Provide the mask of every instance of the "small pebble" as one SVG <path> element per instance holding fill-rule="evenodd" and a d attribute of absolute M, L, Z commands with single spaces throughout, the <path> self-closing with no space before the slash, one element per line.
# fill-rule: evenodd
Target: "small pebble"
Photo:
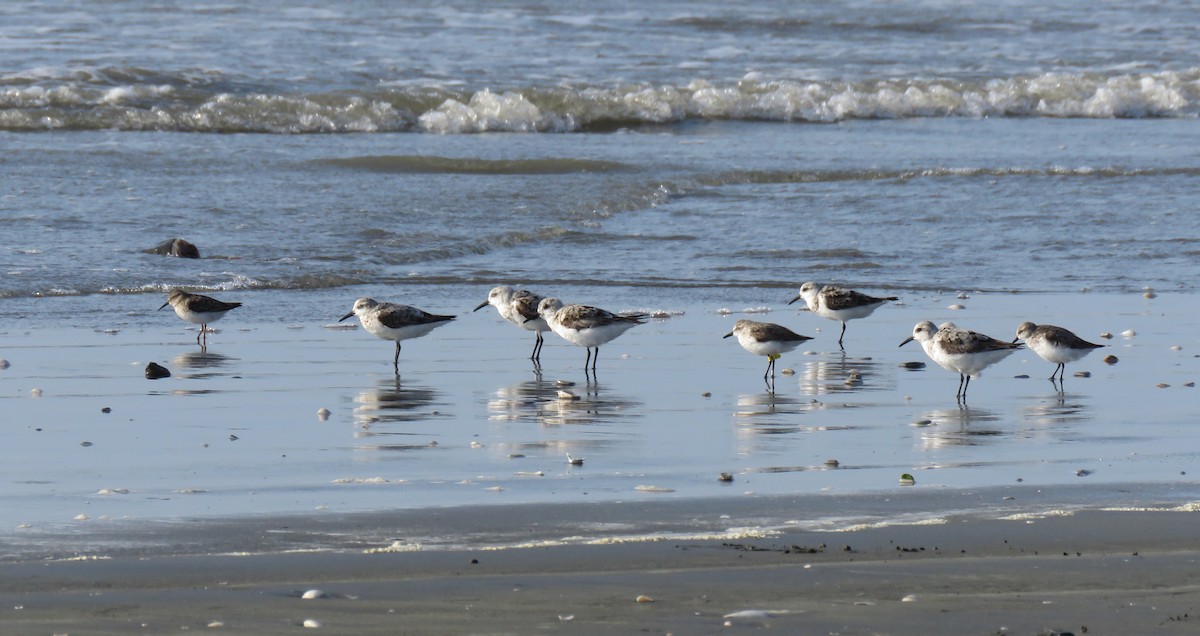
<path fill-rule="evenodd" d="M 301 595 L 301 599 L 310 600 L 324 598 L 326 597 L 326 594 L 322 591 L 318 589 L 309 589 Z"/>
<path fill-rule="evenodd" d="M 915 478 L 910 474 L 906 473 L 901 475 L 899 480 L 899 484 L 903 486 L 908 486 L 915 485 Z"/>
<path fill-rule="evenodd" d="M 654 598 L 644 595 L 640 595 L 635 598 L 637 603 L 651 603 L 655 602 Z"/>
<path fill-rule="evenodd" d="M 1188 387 L 1190 388 L 1195 387 L 1195 382 L 1191 381 L 1190 381 L 1186 383 L 1182 386 Z"/>
<path fill-rule="evenodd" d="M 1118 358 L 1114 355 L 1107 355 L 1102 361 L 1110 365 L 1118 363 Z"/>
<path fill-rule="evenodd" d="M 239 439 L 238 436 L 231 434 L 229 436 L 229 440 L 231 441 L 235 441 Z"/>
<path fill-rule="evenodd" d="M 581 457 L 573 457 L 568 453 L 566 456 L 567 460 L 570 465 L 577 465 L 575 466 L 583 465 L 585 458 Z"/>
<path fill-rule="evenodd" d="M 899 364 L 901 368 L 910 369 L 922 369 L 926 367 L 926 363 L 918 361 L 911 361 Z"/>
<path fill-rule="evenodd" d="M 1169 348 L 1173 351 L 1180 351 L 1182 350 L 1182 346 L 1178 345 L 1173 345 Z"/>
<path fill-rule="evenodd" d="M 39 388 L 35 388 L 30 391 L 30 395 L 35 398 L 40 397 L 43 395 L 43 391 Z"/>
<path fill-rule="evenodd" d="M 1151 291 L 1150 291 L 1143 293 L 1143 297 L 1147 299 L 1152 299 L 1156 297 L 1155 293 Z"/>
<path fill-rule="evenodd" d="M 568 391 L 563 390 L 559 390 L 557 393 L 558 398 L 564 400 L 576 400 L 580 399 L 578 396 Z"/>
<path fill-rule="evenodd" d="M 793 375 L 796 373 L 794 369 L 790 368 L 785 368 L 780 372 L 782 375 L 789 376 Z"/>
<path fill-rule="evenodd" d="M 929 419 L 923 419 L 912 422 L 912 426 L 922 427 L 931 425 L 932 421 Z"/>
<path fill-rule="evenodd" d="M 727 472 L 723 472 L 719 474 L 718 480 L 722 482 L 733 482 L 733 477 L 732 473 Z"/>
<path fill-rule="evenodd" d="M 6 369 L 10 367 L 10 362 L 5 359 L 0 359 L 0 370 Z"/>
<path fill-rule="evenodd" d="M 171 375 L 170 371 L 166 368 L 154 362 L 150 362 L 145 369 L 145 377 L 152 380 L 170 377 Z"/>
<path fill-rule="evenodd" d="M 828 467 L 836 468 L 840 466 L 839 460 L 830 458 L 824 461 L 824 465 Z"/>
<path fill-rule="evenodd" d="M 101 412 L 106 414 L 111 413 L 112 410 L 111 407 L 102 407 Z"/>
<path fill-rule="evenodd" d="M 1115 336 L 1110 332 L 1104 332 L 1099 335 L 1103 339 L 1111 339 Z"/>
<path fill-rule="evenodd" d="M 566 387 L 575 386 L 576 383 L 572 381 L 562 380 L 556 380 L 556 385 L 562 387 Z"/>
<path fill-rule="evenodd" d="M 948 305 L 947 309 L 952 310 L 961 310 L 965 309 L 965 306 L 960 304 L 953 304 L 949 306 Z"/>
<path fill-rule="evenodd" d="M 711 392 L 706 392 L 708 391 L 704 392 L 701 395 L 706 398 L 711 397 Z"/>
<path fill-rule="evenodd" d="M 317 418 L 321 421 L 327 421 L 331 414 L 331 411 L 328 409 L 323 407 L 317 410 Z"/>
<path fill-rule="evenodd" d="M 1020 374 L 1013 377 L 1016 379 L 1029 379 L 1030 376 L 1027 374 Z"/>
<path fill-rule="evenodd" d="M 1087 371 L 1077 371 L 1072 375 L 1079 378 L 1088 378 L 1092 376 L 1091 372 Z"/>
<path fill-rule="evenodd" d="M 1129 329 L 1122 332 L 1121 333 L 1122 336 L 1127 338 L 1136 336 L 1137 335 L 1135 331 L 1131 329 Z"/>
<path fill-rule="evenodd" d="M 318 621 L 314 619 L 305 619 L 302 624 L 303 627 L 308 628 L 319 628 L 323 625 Z"/>
<path fill-rule="evenodd" d="M 83 447 L 90 447 L 94 445 L 92 442 L 88 441 L 84 441 L 79 444 Z"/>
<path fill-rule="evenodd" d="M 1081 477 L 1085 477 L 1090 475 L 1093 471 L 1086 469 L 1081 469 L 1076 471 L 1076 475 Z"/>
<path fill-rule="evenodd" d="M 1156 384 L 1156 387 L 1162 389 L 1171 387 L 1170 386 L 1170 385 L 1166 383 L 1160 383 Z"/>

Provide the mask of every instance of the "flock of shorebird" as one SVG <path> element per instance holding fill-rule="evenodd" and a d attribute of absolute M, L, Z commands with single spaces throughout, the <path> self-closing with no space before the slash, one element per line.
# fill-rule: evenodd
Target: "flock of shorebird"
<path fill-rule="evenodd" d="M 1049 378 L 1061 392 L 1065 363 L 1077 361 L 1101 345 L 1087 342 L 1065 328 L 1024 322 L 1018 327 L 1014 341 L 1003 341 L 948 323 L 938 326 L 923 320 L 900 345 L 916 340 L 931 360 L 961 377 L 956 397 L 964 400 L 970 379 L 1022 347 L 1021 341 L 1042 358 L 1057 365 Z M 647 314 L 621 314 L 594 307 L 575 304 L 564 305 L 560 300 L 504 285 L 493 288 L 486 299 L 474 311 L 492 305 L 503 319 L 537 336 L 530 359 L 538 362 L 544 341 L 542 333 L 550 330 L 569 342 L 587 349 L 584 370 L 595 372 L 600 348 L 636 325 L 644 324 Z M 423 336 L 456 317 L 434 314 L 412 307 L 363 297 L 356 300 L 351 311 L 338 322 L 357 316 L 363 328 L 377 337 L 395 342 L 394 369 L 397 373 L 402 341 Z M 843 323 L 838 342 L 842 347 L 847 321 L 866 317 L 896 297 L 874 297 L 853 290 L 805 282 L 788 305 L 802 299 L 813 314 Z M 772 390 L 776 359 L 810 339 L 779 324 L 740 319 L 725 337 L 736 337 L 740 345 L 749 352 L 769 358 L 764 380 Z M 202 295 L 173 289 L 160 309 L 170 305 L 181 319 L 201 326 L 196 342 L 205 347 L 209 323 L 214 322 L 242 303 L 228 303 Z"/>

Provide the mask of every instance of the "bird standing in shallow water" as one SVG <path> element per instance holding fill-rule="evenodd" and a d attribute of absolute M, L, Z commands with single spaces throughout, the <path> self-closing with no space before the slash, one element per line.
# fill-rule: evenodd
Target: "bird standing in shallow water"
<path fill-rule="evenodd" d="M 985 368 L 1001 360 L 1020 348 L 1022 344 L 1005 342 L 965 329 L 959 328 L 952 323 L 946 323 L 936 328 L 931 321 L 923 321 L 915 325 L 912 335 L 901 342 L 900 347 L 914 340 L 920 343 L 927 356 L 942 367 L 960 375 L 960 383 L 956 397 L 964 401 L 971 377 L 979 376 Z"/>
<path fill-rule="evenodd" d="M 363 328 L 377 337 L 395 342 L 394 370 L 398 376 L 398 359 L 401 349 L 401 341 L 426 335 L 434 329 L 455 319 L 454 316 L 432 314 L 410 306 L 379 301 L 366 297 L 357 299 L 351 311 L 339 320 L 340 322 L 357 315 Z"/>
<path fill-rule="evenodd" d="M 585 361 L 585 374 L 589 368 L 595 373 L 599 347 L 609 342 L 633 327 L 644 323 L 646 314 L 619 315 L 599 308 L 574 304 L 564 306 L 558 298 L 545 298 L 538 304 L 538 313 L 556 334 L 574 344 L 587 348 L 587 357 Z M 591 354 L 594 347 L 595 355 Z"/>
<path fill-rule="evenodd" d="M 798 334 L 778 324 L 741 319 L 736 322 L 732 331 L 722 337 L 726 338 L 736 336 L 740 345 L 749 352 L 768 357 L 769 361 L 763 378 L 773 392 L 773 384 L 775 361 L 784 353 L 791 351 L 804 342 L 813 338 Z"/>
<path fill-rule="evenodd" d="M 207 331 L 207 324 L 220 319 L 229 311 L 242 305 L 234 301 L 234 303 L 225 302 L 206 296 L 187 292 L 177 289 L 172 289 L 169 294 L 166 302 L 160 306 L 159 310 L 170 305 L 178 316 L 189 323 L 202 325 L 196 342 L 206 348 Z"/>
<path fill-rule="evenodd" d="M 1057 374 L 1057 388 L 1061 391 L 1065 363 L 1077 361 L 1096 349 L 1105 346 L 1086 341 L 1067 329 L 1051 325 L 1037 325 L 1031 322 L 1022 322 L 1016 330 L 1017 340 L 1023 340 L 1027 346 L 1043 359 L 1057 365 L 1049 378 L 1053 383 Z"/>
<path fill-rule="evenodd" d="M 819 287 L 817 283 L 809 281 L 803 284 L 798 295 L 789 301 L 789 305 L 803 298 L 810 312 L 828 319 L 841 321 L 842 327 L 838 342 L 840 347 L 844 348 L 843 341 L 847 321 L 868 316 L 876 309 L 886 302 L 898 300 L 898 297 L 873 297 L 853 290 L 830 286 Z"/>
<path fill-rule="evenodd" d="M 542 297 L 526 290 L 515 290 L 508 285 L 495 287 L 489 292 L 488 299 L 476 307 L 473 311 L 477 311 L 489 305 L 494 306 L 502 318 L 527 331 L 534 331 L 536 335 L 535 344 L 530 359 L 537 363 L 540 359 L 540 352 L 544 343 L 542 333 L 550 330 L 549 324 L 537 313 L 537 307 Z"/>

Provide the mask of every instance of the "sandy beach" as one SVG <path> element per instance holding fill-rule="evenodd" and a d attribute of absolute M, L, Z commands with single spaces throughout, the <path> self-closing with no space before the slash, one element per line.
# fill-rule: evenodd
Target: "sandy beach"
<path fill-rule="evenodd" d="M 764 539 L 732 541 L 665 541 L 493 551 L 469 550 L 377 554 L 309 553 L 136 558 L 4 565 L 1 626 L 10 634 L 96 634 L 171 633 L 188 630 L 244 634 L 282 634 L 300 631 L 307 620 L 321 634 L 457 634 L 600 633 L 709 634 L 757 631 L 816 634 L 1100 634 L 1194 634 L 1198 617 L 1194 512 L 1082 512 L 1074 515 L 1020 520 L 955 520 L 942 525 L 889 527 L 846 533 L 795 532 Z M 503 515 L 503 510 L 458 511 L 448 516 L 458 521 L 480 512 Z M 634 517 L 654 511 L 623 509 Z"/>

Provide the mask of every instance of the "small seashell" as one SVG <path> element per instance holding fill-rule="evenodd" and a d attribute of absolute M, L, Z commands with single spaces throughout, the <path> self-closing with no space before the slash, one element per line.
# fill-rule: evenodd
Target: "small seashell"
<path fill-rule="evenodd" d="M 583 465 L 585 458 L 581 457 L 573 457 L 568 453 L 566 456 L 569 464 L 574 465 Z"/>
<path fill-rule="evenodd" d="M 928 419 L 923 419 L 912 422 L 911 426 L 923 427 L 928 426 L 932 424 L 932 420 Z"/>
<path fill-rule="evenodd" d="M 712 396 L 711 392 L 706 391 L 701 394 L 701 396 L 707 398 Z"/>
<path fill-rule="evenodd" d="M 794 369 L 790 368 L 783 368 L 780 373 L 783 375 L 788 376 L 794 375 L 796 373 Z"/>
<path fill-rule="evenodd" d="M 469 446 L 472 448 L 481 448 L 484 446 L 478 441 L 472 441 Z"/>
<path fill-rule="evenodd" d="M 970 297 L 967 293 L 963 292 L 959 292 L 961 293 L 957 294 L 956 298 L 962 300 L 969 299 Z"/>
<path fill-rule="evenodd" d="M 1159 383 L 1155 385 L 1157 386 L 1156 387 L 1161 389 L 1170 387 L 1170 385 L 1166 383 Z"/>
<path fill-rule="evenodd" d="M 1143 294 L 1143 297 L 1147 299 L 1151 299 L 1156 298 L 1156 294 L 1152 291 L 1148 291 Z"/>
<path fill-rule="evenodd" d="M 1115 336 L 1110 332 L 1102 332 L 1099 337 L 1103 339 L 1111 339 Z"/>
<path fill-rule="evenodd" d="M 1128 329 L 1120 333 L 1122 336 L 1127 338 L 1137 336 L 1136 332 L 1132 329 Z"/>
<path fill-rule="evenodd" d="M 721 472 L 718 477 L 718 480 L 722 482 L 733 482 L 733 474 L 728 472 Z"/>
<path fill-rule="evenodd" d="M 93 446 L 93 443 L 89 441 L 84 441 L 80 443 L 80 446 L 85 447 L 89 447 Z"/>
<path fill-rule="evenodd" d="M 508 456 L 509 459 L 513 459 L 522 458 L 526 457 L 526 455 L 522 453 L 510 453 Z"/>
<path fill-rule="evenodd" d="M 544 476 L 544 471 L 519 471 L 513 474 L 517 476 Z"/>
<path fill-rule="evenodd" d="M 1188 387 L 1190 388 L 1195 387 L 1195 382 L 1194 382 L 1191 381 L 1186 383 L 1182 386 Z"/>
<path fill-rule="evenodd" d="M 238 436 L 231 434 L 229 436 L 229 440 L 232 441 L 236 441 L 240 438 Z"/>
<path fill-rule="evenodd" d="M 10 367 L 10 362 L 5 359 L 0 359 L 0 370 L 7 369 Z"/>
<path fill-rule="evenodd" d="M 1019 374 L 1014 376 L 1014 379 L 1029 379 L 1030 376 L 1027 374 Z"/>
<path fill-rule="evenodd" d="M 311 589 L 304 592 L 301 596 L 302 599 L 307 600 L 326 598 L 327 595 L 322 591 L 318 589 Z"/>
<path fill-rule="evenodd" d="M 565 380 L 556 380 L 555 385 L 562 387 L 566 387 L 575 386 L 576 382 Z"/>
<path fill-rule="evenodd" d="M 567 615 L 558 615 L 558 619 L 562 622 L 567 622 L 571 621 L 575 619 L 575 614 L 569 614 Z"/>
<path fill-rule="evenodd" d="M 1087 371 L 1078 371 L 1073 374 L 1074 377 L 1083 378 L 1088 378 L 1092 376 L 1091 372 Z"/>
<path fill-rule="evenodd" d="M 654 598 L 644 595 L 638 595 L 635 600 L 638 603 L 651 603 L 655 602 Z"/>
<path fill-rule="evenodd" d="M 317 410 L 317 416 L 320 421 L 327 421 L 331 414 L 331 411 L 324 407 Z"/>
<path fill-rule="evenodd" d="M 918 598 L 914 595 L 910 594 L 901 598 L 901 602 L 915 602 Z"/>
<path fill-rule="evenodd" d="M 217 620 L 211 622 L 206 625 L 209 628 L 217 628 L 224 627 L 225 624 L 221 621 Z"/>
<path fill-rule="evenodd" d="M 1114 355 L 1107 355 L 1102 361 L 1110 365 L 1118 363 L 1118 358 Z"/>
<path fill-rule="evenodd" d="M 1173 345 L 1169 348 L 1173 351 L 1180 351 L 1182 350 L 1182 346 L 1178 345 Z"/>
<path fill-rule="evenodd" d="M 824 461 L 824 466 L 835 468 L 840 466 L 839 460 L 830 458 Z"/>
<path fill-rule="evenodd" d="M 903 486 L 908 486 L 915 485 L 915 478 L 911 474 L 905 473 L 900 476 L 899 480 L 899 484 Z"/>
<path fill-rule="evenodd" d="M 1092 474 L 1093 471 L 1086 469 L 1080 469 L 1076 471 L 1076 475 L 1082 477 L 1088 476 L 1088 475 Z"/>
<path fill-rule="evenodd" d="M 965 309 L 965 306 L 961 304 L 952 304 L 947 307 L 947 309 L 952 310 L 961 310 Z"/>
<path fill-rule="evenodd" d="M 43 391 L 39 388 L 35 388 L 30 391 L 30 395 L 35 398 L 40 397 L 43 395 Z"/>
<path fill-rule="evenodd" d="M 319 628 L 323 625 L 318 621 L 314 619 L 305 619 L 302 624 L 303 627 L 308 628 Z"/>
<path fill-rule="evenodd" d="M 580 400 L 579 396 L 576 395 L 568 391 L 563 390 L 559 390 L 557 393 L 558 398 L 564 400 Z"/>
<path fill-rule="evenodd" d="M 73 516 L 73 520 L 80 521 L 88 520 L 90 519 L 89 515 L 80 513 L 74 517 Z"/>

